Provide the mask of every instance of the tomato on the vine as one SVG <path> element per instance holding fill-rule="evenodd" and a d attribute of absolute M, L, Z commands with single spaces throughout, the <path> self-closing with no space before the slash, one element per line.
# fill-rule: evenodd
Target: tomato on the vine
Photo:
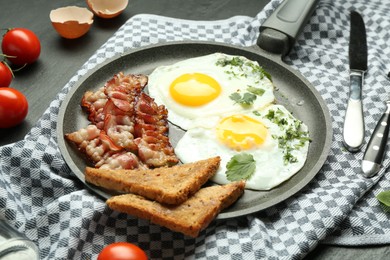
<path fill-rule="evenodd" d="M 13 78 L 13 74 L 12 71 L 8 65 L 4 62 L 0 62 L 0 87 L 8 87 L 10 84 Z"/>
<path fill-rule="evenodd" d="M 38 38 L 35 33 L 28 29 L 24 28 L 12 28 L 7 31 L 4 35 L 2 41 L 2 51 L 9 61 L 16 65 L 23 65 L 30 64 L 36 61 L 40 55 L 41 47 L 40 42 Z"/>
<path fill-rule="evenodd" d="M 7 128 L 15 126 L 19 124 L 24 120 L 27 115 L 28 111 L 28 102 L 25 96 L 19 91 L 12 88 L 4 87 L 0 89 L 0 128 Z"/>
<path fill-rule="evenodd" d="M 102 250 L 98 256 L 97 260 L 146 260 L 148 259 L 146 254 L 142 249 L 135 245 L 131 243 L 125 242 L 117 242 L 107 246 Z"/>

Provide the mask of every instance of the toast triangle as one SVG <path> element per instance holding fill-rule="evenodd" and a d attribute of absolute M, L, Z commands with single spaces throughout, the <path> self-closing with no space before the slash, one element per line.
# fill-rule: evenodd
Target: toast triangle
<path fill-rule="evenodd" d="M 208 226 L 221 210 L 231 205 L 244 193 L 245 184 L 244 180 L 223 185 L 219 185 L 209 186 L 201 189 L 180 205 L 169 205 L 156 202 L 134 194 L 128 194 L 113 196 L 106 201 L 107 205 L 114 210 L 141 218 L 149 220 L 153 223 L 163 226 L 177 232 L 180 232 L 188 236 L 197 237 L 201 231 Z"/>
<path fill-rule="evenodd" d="M 196 162 L 177 165 L 170 167 L 166 167 L 151 169 L 123 170 L 116 170 L 102 169 L 87 167 L 85 170 L 85 180 L 87 182 L 106 189 L 113 190 L 124 193 L 131 193 L 143 196 L 149 199 L 168 204 L 179 204 L 185 201 L 190 196 L 199 190 L 216 172 L 219 167 L 221 158 L 217 156 L 208 159 L 202 160 Z"/>

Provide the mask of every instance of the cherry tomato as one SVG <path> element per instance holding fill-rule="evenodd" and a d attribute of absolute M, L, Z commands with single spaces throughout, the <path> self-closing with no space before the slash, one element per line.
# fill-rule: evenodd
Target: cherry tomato
<path fill-rule="evenodd" d="M 6 87 L 8 88 L 0 88 L 0 128 L 7 128 L 15 126 L 21 123 L 25 118 L 28 112 L 28 102 L 26 98 L 22 93 L 15 89 Z"/>
<path fill-rule="evenodd" d="M 13 74 L 11 70 L 8 65 L 4 62 L 0 62 L 0 87 L 8 87 L 10 84 L 13 78 Z"/>
<path fill-rule="evenodd" d="M 102 250 L 98 256 L 97 260 L 146 260 L 148 259 L 146 254 L 142 249 L 135 245 L 127 242 L 117 242 L 107 246 Z"/>
<path fill-rule="evenodd" d="M 9 30 L 4 34 L 2 42 L 2 51 L 7 57 L 9 61 L 16 65 L 23 65 L 30 64 L 36 61 L 40 55 L 41 47 L 40 42 L 38 38 L 35 33 L 30 30 L 23 28 L 14 28 Z"/>

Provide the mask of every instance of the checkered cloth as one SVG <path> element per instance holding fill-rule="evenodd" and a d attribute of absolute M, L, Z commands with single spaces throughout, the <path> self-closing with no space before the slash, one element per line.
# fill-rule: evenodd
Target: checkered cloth
<path fill-rule="evenodd" d="M 92 193 L 75 177 L 62 158 L 57 143 L 56 128 L 57 116 L 61 102 L 77 80 L 88 71 L 109 58 L 126 50 L 165 41 L 196 40 L 223 42 L 241 46 L 250 46 L 256 43 L 259 26 L 279 4 L 280 0 L 273 0 L 255 17 L 240 16 L 218 21 L 189 21 L 150 15 L 137 15 L 126 22 L 83 66 L 62 90 L 24 140 L 0 148 L 0 215 L 23 232 L 38 245 L 43 259 L 94 259 L 104 246 L 117 241 L 127 241 L 140 245 L 152 259 L 166 258 L 249 259 L 300 259 L 320 243 L 354 245 L 390 243 L 390 225 L 389 216 L 374 197 L 381 191 L 390 189 L 390 175 L 385 173 L 390 159 L 385 160 L 384 167 L 376 177 L 368 180 L 360 175 L 361 152 L 352 154 L 343 149 L 341 132 L 349 85 L 348 48 L 350 23 L 348 18 L 352 9 L 360 12 L 366 22 L 369 66 L 363 91 L 367 140 L 383 111 L 390 87 L 386 77 L 390 55 L 389 37 L 390 27 L 390 3 L 379 0 L 322 0 L 285 62 L 300 71 L 322 95 L 331 113 L 334 135 L 330 153 L 322 169 L 310 183 L 299 193 L 277 205 L 257 213 L 232 219 L 215 221 L 195 239 L 187 237 L 146 221 L 110 210 L 102 199 Z"/>

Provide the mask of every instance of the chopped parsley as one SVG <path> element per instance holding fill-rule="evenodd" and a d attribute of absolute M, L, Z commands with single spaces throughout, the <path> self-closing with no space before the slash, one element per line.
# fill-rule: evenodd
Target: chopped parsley
<path fill-rule="evenodd" d="M 231 58 L 233 59 L 223 58 L 219 59 L 216 64 L 216 65 L 224 67 L 228 66 L 228 65 L 236 67 L 242 67 L 244 64 L 244 59 L 241 58 L 237 56 L 235 56 Z"/>
<path fill-rule="evenodd" d="M 254 77 L 256 85 L 262 78 L 266 77 L 271 81 L 271 76 L 261 67 L 256 63 L 243 57 L 235 56 L 233 57 L 227 57 L 219 59 L 216 63 L 217 66 L 226 67 L 225 73 L 233 76 L 238 78 L 243 77 L 245 78 L 249 76 Z M 264 89 L 251 86 L 247 86 L 246 93 L 241 93 L 237 92 L 233 93 L 229 96 L 235 103 L 243 105 L 252 105 L 255 100 L 256 100 L 257 96 L 261 96 L 265 93 Z"/>
<path fill-rule="evenodd" d="M 264 117 L 276 124 L 285 132 L 285 135 L 279 136 L 272 136 L 273 138 L 278 140 L 278 144 L 279 148 L 283 149 L 284 153 L 284 163 L 286 164 L 293 163 L 297 162 L 297 158 L 292 154 L 292 151 L 297 150 L 303 147 L 307 141 L 310 141 L 310 139 L 307 132 L 301 130 L 302 121 L 296 119 L 290 115 L 287 115 L 281 110 L 277 109 L 278 110 L 270 110 Z M 289 118 L 285 117 L 289 116 Z"/>
<path fill-rule="evenodd" d="M 245 153 L 240 153 L 242 154 L 237 154 L 233 156 L 227 164 L 226 167 L 227 168 L 226 175 L 228 180 L 231 181 L 247 180 L 252 176 L 255 171 L 256 165 L 253 155 Z"/>
<path fill-rule="evenodd" d="M 271 75 L 267 72 L 260 66 L 256 63 L 245 58 L 243 57 L 235 56 L 231 58 L 228 57 L 219 59 L 216 63 L 217 66 L 225 67 L 229 66 L 230 70 L 229 70 L 225 72 L 236 76 L 239 75 L 246 77 L 247 77 L 249 73 L 251 73 L 255 75 L 258 75 L 259 79 L 263 79 L 265 77 L 272 81 Z M 242 73 L 235 73 L 232 68 L 238 68 L 238 70 Z"/>
<path fill-rule="evenodd" d="M 257 74 L 261 75 L 260 76 L 260 79 L 263 79 L 265 77 L 269 79 L 271 82 L 272 80 L 272 79 L 271 75 L 267 72 L 260 66 L 254 63 L 250 62 L 249 62 L 246 64 L 252 68 L 252 73 Z"/>
<path fill-rule="evenodd" d="M 255 110 L 253 111 L 252 111 L 254 115 L 259 116 L 261 116 L 260 112 Z"/>
<path fill-rule="evenodd" d="M 266 118 L 271 121 L 280 126 L 284 126 L 288 125 L 288 121 L 287 120 L 284 116 L 284 114 L 282 110 L 278 109 L 276 111 L 274 110 L 269 110 L 269 111 L 265 117 Z"/>

